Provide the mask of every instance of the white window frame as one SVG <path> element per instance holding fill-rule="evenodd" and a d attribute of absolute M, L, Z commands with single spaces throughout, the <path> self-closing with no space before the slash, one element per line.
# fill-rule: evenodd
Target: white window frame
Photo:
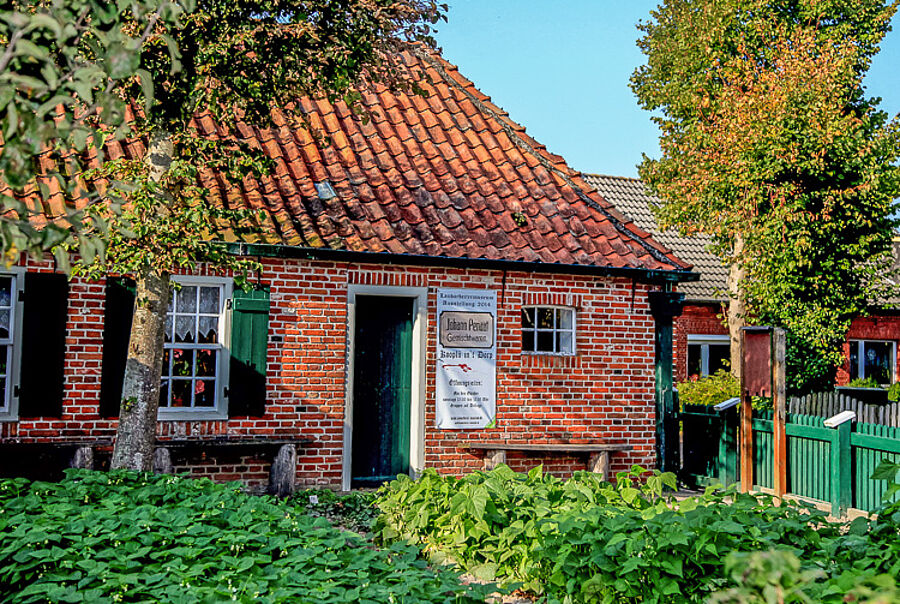
<path fill-rule="evenodd" d="M 215 403 L 213 408 L 205 407 L 201 408 L 183 407 L 174 408 L 159 406 L 158 420 L 183 421 L 228 419 L 228 404 L 227 389 L 229 381 L 229 370 L 231 322 L 229 310 L 233 292 L 233 282 L 231 278 L 204 276 L 174 275 L 171 280 L 181 286 L 203 286 L 218 285 L 222 287 L 218 328 L 220 347 L 217 362 Z M 185 345 L 174 342 L 164 344 L 164 349 L 182 349 L 201 348 L 200 344 Z M 169 374 L 168 368 L 163 368 L 164 376 Z"/>
<path fill-rule="evenodd" d="M 21 383 L 22 330 L 24 306 L 24 281 L 25 269 L 20 267 L 13 267 L 0 272 L 1 276 L 8 276 L 12 278 L 11 297 L 11 311 L 10 316 L 12 337 L 8 344 L 7 373 L 7 382 L 3 405 L 0 409 L 0 421 L 17 421 L 19 417 L 19 397 L 18 393 Z"/>
<path fill-rule="evenodd" d="M 522 305 L 520 312 L 520 334 L 524 334 L 527 332 L 535 334 L 535 348 L 537 345 L 536 333 L 553 333 L 554 337 L 554 348 L 556 344 L 556 334 L 561 333 L 571 333 L 572 337 L 572 350 L 567 352 L 549 351 L 527 350 L 523 347 L 521 351 L 523 355 L 576 356 L 577 350 L 578 313 L 576 308 L 571 306 L 538 304 Z M 538 309 L 569 310 L 572 314 L 572 325 L 571 330 L 554 328 L 550 329 L 537 327 L 537 313 Z M 521 322 L 521 314 L 527 309 L 535 309 L 535 328 L 526 328 Z"/>
<path fill-rule="evenodd" d="M 703 377 L 710 375 L 709 366 L 709 345 L 730 345 L 730 336 L 718 334 L 688 334 L 687 339 L 688 346 L 697 345 L 701 345 L 701 371 L 700 376 Z M 685 367 L 688 365 L 688 350 L 686 350 Z"/>
<path fill-rule="evenodd" d="M 858 370 L 856 376 L 850 375 L 850 380 L 859 379 L 864 379 L 865 362 L 863 362 L 864 346 L 867 343 L 891 344 L 890 375 L 890 383 L 896 382 L 897 341 L 877 339 L 849 339 L 850 347 L 857 346 Z M 848 372 L 850 368 L 850 355 L 848 355 Z"/>

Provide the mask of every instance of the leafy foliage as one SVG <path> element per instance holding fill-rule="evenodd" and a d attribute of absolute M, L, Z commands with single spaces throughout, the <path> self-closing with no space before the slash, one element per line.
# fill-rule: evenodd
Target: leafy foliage
<path fill-rule="evenodd" d="M 863 388 L 881 388 L 881 386 L 872 376 L 867 378 L 856 378 L 850 381 L 848 384 L 849 387 Z"/>
<path fill-rule="evenodd" d="M 383 60 L 385 55 L 414 40 L 434 45 L 430 27 L 442 16 L 442 8 L 432 0 L 353 0 L 337 3 L 314 0 L 260 0 L 252 2 L 177 0 L 24 0 L 5 4 L 0 11 L 0 119 L 4 142 L 0 152 L 0 171 L 6 188 L 0 196 L 0 251 L 12 260 L 22 250 L 38 255 L 52 248 L 62 263 L 68 247 L 56 246 L 75 237 L 79 251 L 90 258 L 101 257 L 108 227 L 129 231 L 128 223 L 108 225 L 105 216 L 84 216 L 83 208 L 98 202 L 116 212 L 120 204 L 117 186 L 100 191 L 84 185 L 83 169 L 103 165 L 106 141 L 143 136 L 160 128 L 173 136 L 177 145 L 187 149 L 201 146 L 189 120 L 197 112 L 210 112 L 223 123 L 233 123 L 237 116 L 254 123 L 269 121 L 272 102 L 285 106 L 303 96 L 357 99 L 351 88 L 363 75 L 370 80 L 406 82 L 393 62 Z M 52 197 L 67 200 L 67 213 L 46 224 L 40 203 Z M 232 144 L 219 146 L 219 156 L 244 153 Z M 134 103 L 137 109 L 128 119 L 127 104 Z"/>
<path fill-rule="evenodd" d="M 381 540 L 420 543 L 433 560 L 455 563 L 472 574 L 544 595 L 548 602 L 735 602 L 887 602 L 898 593 L 894 578 L 900 570 L 900 502 L 883 510 L 877 519 L 860 518 L 847 527 L 827 521 L 825 513 L 808 506 L 725 490 L 677 501 L 663 497 L 663 484 L 675 479 L 670 475 L 653 475 L 642 488 L 635 484 L 643 470 L 621 475 L 615 487 L 582 472 L 567 481 L 550 478 L 536 470 L 524 476 L 503 467 L 457 479 L 428 471 L 417 481 L 401 478 L 382 489 L 377 505 L 382 512 L 377 525 Z M 900 465 L 880 468 L 883 477 L 893 479 Z"/>
<path fill-rule="evenodd" d="M 377 551 L 355 534 L 332 528 L 326 521 L 308 516 L 301 507 L 242 493 L 238 485 L 218 485 L 209 481 L 121 472 L 69 471 L 62 483 L 30 483 L 22 479 L 0 481 L 0 598 L 7 602 L 135 602 L 139 601 L 202 602 L 233 600 L 244 602 L 425 602 L 484 602 L 494 586 L 461 586 L 455 573 L 429 570 L 413 548 L 399 545 Z"/>
<path fill-rule="evenodd" d="M 720 369 L 715 373 L 692 380 L 678 383 L 679 400 L 682 405 L 694 405 L 713 406 L 732 398 L 740 396 L 740 382 L 726 369 Z M 772 409 L 772 397 L 751 397 L 751 404 L 754 409 Z"/>
<path fill-rule="evenodd" d="M 786 363 L 787 395 L 800 397 L 810 393 L 830 391 L 834 388 L 836 371 L 833 356 L 812 345 L 807 341 L 796 336 L 792 332 L 786 331 Z M 772 322 L 778 322 L 776 317 Z"/>
<path fill-rule="evenodd" d="M 376 505 L 381 512 L 375 528 L 376 535 L 384 542 L 402 540 L 421 545 L 435 562 L 454 562 L 480 579 L 498 579 L 509 584 L 521 583 L 535 591 L 541 590 L 541 567 L 544 563 L 542 526 L 562 513 L 594 509 L 616 514 L 623 508 L 642 510 L 667 508 L 671 502 L 660 497 L 666 485 L 674 489 L 675 477 L 671 474 L 650 473 L 645 482 L 638 482 L 636 478 L 649 473 L 638 466 L 630 473 L 621 473 L 616 486 L 603 482 L 597 474 L 578 472 L 571 479 L 564 481 L 543 473 L 539 466 L 526 474 L 517 473 L 502 465 L 489 472 L 476 472 L 460 479 L 441 476 L 429 468 L 417 481 L 401 476 L 381 489 Z"/>
<path fill-rule="evenodd" d="M 84 215 L 73 208 L 46 226 L 33 221 L 38 198 L 53 195 L 67 199 L 80 196 L 88 204 L 102 199 L 97 192 L 84 191 L 78 178 L 85 164 L 84 152 L 91 146 L 96 152 L 96 161 L 103 161 L 103 141 L 123 138 L 128 132 L 125 103 L 119 91 L 122 83 L 133 79 L 142 89 L 147 104 L 153 101 L 153 87 L 146 71 L 139 68 L 142 46 L 154 35 L 162 47 L 172 50 L 170 65 L 175 70 L 181 68 L 170 37 L 160 31 L 178 22 L 194 5 L 193 0 L 131 0 L 127 2 L 110 2 L 103 0 L 37 0 L 6 3 L 0 10 L 0 40 L 4 49 L 0 57 L 0 122 L 4 141 L 0 151 L 0 173 L 7 188 L 0 193 L 0 250 L 9 261 L 21 250 L 39 255 L 82 230 Z M 95 241 L 81 238 L 86 254 L 96 253 Z M 102 200 L 115 206 L 119 200 L 109 196 Z"/>
<path fill-rule="evenodd" d="M 374 504 L 376 495 L 374 491 L 355 491 L 345 494 L 339 494 L 327 489 L 316 490 L 311 489 L 299 491 L 293 495 L 293 499 L 298 505 L 303 507 L 311 517 L 324 517 L 333 524 L 358 533 L 366 534 L 370 532 L 377 516 L 377 509 Z"/>
<path fill-rule="evenodd" d="M 900 398 L 900 382 L 895 382 L 888 388 L 887 397 L 888 401 L 897 402 Z"/>
<path fill-rule="evenodd" d="M 689 405 L 701 405 L 710 406 L 718 404 L 728 399 L 740 396 L 740 385 L 737 379 L 726 369 L 721 369 L 714 373 L 697 379 L 678 383 L 679 398 L 682 404 Z"/>
<path fill-rule="evenodd" d="M 864 311 L 870 302 L 883 298 L 890 271 L 893 201 L 900 191 L 898 164 L 900 130 L 877 106 L 877 100 L 865 98 L 862 79 L 897 7 L 894 2 L 830 0 L 667 0 L 641 26 L 645 35 L 638 43 L 648 61 L 633 74 L 632 87 L 642 107 L 658 112 L 662 157 L 643 160 L 640 176 L 664 202 L 657 210 L 660 226 L 713 235 L 722 261 L 745 271 L 737 296 L 746 303 L 748 317 L 786 327 L 798 338 L 835 363 L 840 361 L 839 346 L 853 316 Z"/>
<path fill-rule="evenodd" d="M 846 573 L 829 585 L 822 584 L 825 574 L 821 569 L 805 567 L 795 553 L 783 550 L 771 550 L 763 552 L 745 552 L 730 554 L 726 560 L 725 569 L 735 586 L 713 594 L 707 602 L 711 604 L 772 604 L 795 603 L 810 604 L 826 600 L 872 604 L 888 604 L 900 600 L 900 588 L 893 577 L 887 574 L 861 573 Z"/>
<path fill-rule="evenodd" d="M 130 136 L 148 141 L 146 156 L 109 162 L 86 175 L 87 181 L 114 191 L 127 201 L 127 211 L 118 215 L 101 206 L 93 214 L 96 227 L 84 235 L 107 243 L 107 254 L 89 254 L 79 259 L 78 272 L 97 278 L 107 271 L 140 275 L 150 269 L 161 275 L 205 263 L 241 271 L 254 270 L 248 263 L 229 258 L 218 241 L 252 233 L 263 239 L 279 230 L 261 214 L 212 206 L 209 191 L 202 185 L 219 179 L 241 188 L 272 168 L 257 144 L 244 141 L 233 126 L 239 121 L 258 127 L 276 126 L 272 107 L 278 107 L 287 123 L 308 128 L 297 102 L 299 98 L 343 98 L 353 104 L 357 96 L 352 87 L 362 80 L 386 81 L 398 86 L 411 86 L 415 79 L 386 54 L 416 40 L 431 42 L 431 24 L 441 17 L 440 7 L 431 0 L 388 0 L 333 3 L 320 0 L 262 0 L 236 3 L 229 0 L 208 0 L 200 3 L 168 27 L 159 27 L 143 42 L 139 58 L 140 77 L 124 78 L 116 89 L 120 96 L 145 108 L 133 114 Z M 201 133 L 193 119 L 207 113 L 231 133 L 224 136 Z"/>
<path fill-rule="evenodd" d="M 818 557 L 824 540 L 837 534 L 837 528 L 827 524 L 823 513 L 786 504 L 775 505 L 771 498 L 737 494 L 726 499 L 721 495 L 709 494 L 704 498 L 682 502 L 677 509 L 668 509 L 652 515 L 627 509 L 614 516 L 597 509 L 562 515 L 543 528 L 544 538 L 542 551 L 546 561 L 542 569 L 549 591 L 559 594 L 580 593 L 576 601 L 662 602 L 675 601 L 703 601 L 712 592 L 726 584 L 724 565 L 726 553 L 782 547 L 794 549 L 803 556 Z"/>

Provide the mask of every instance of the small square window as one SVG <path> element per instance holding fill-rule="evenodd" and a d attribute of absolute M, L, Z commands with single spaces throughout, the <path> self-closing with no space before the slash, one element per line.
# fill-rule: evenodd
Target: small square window
<path fill-rule="evenodd" d="M 707 376 L 723 369 L 727 370 L 730 366 L 730 343 L 728 335 L 699 335 L 689 334 L 687 350 L 687 373 L 689 378 Z"/>
<path fill-rule="evenodd" d="M 560 307 L 537 306 L 522 308 L 522 351 L 528 353 L 574 354 L 575 348 L 575 312 L 573 308 Z"/>
<path fill-rule="evenodd" d="M 896 354 L 895 344 L 891 341 L 853 340 L 850 343 L 850 379 L 871 379 L 880 384 L 889 384 L 894 381 Z"/>

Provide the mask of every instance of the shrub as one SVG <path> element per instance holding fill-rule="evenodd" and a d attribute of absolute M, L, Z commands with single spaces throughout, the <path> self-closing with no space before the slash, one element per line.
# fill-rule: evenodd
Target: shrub
<path fill-rule="evenodd" d="M 679 399 L 682 405 L 696 405 L 713 406 L 732 398 L 740 396 L 740 382 L 725 369 L 721 369 L 714 373 L 691 381 L 679 382 L 678 387 Z M 754 410 L 761 410 L 772 409 L 772 397 L 754 397 L 750 400 Z"/>
<path fill-rule="evenodd" d="M 888 388 L 887 397 L 888 401 L 895 402 L 900 401 L 900 382 L 895 382 Z"/>
<path fill-rule="evenodd" d="M 679 398 L 682 404 L 711 406 L 740 395 L 740 384 L 728 370 L 722 368 L 716 372 L 693 381 L 679 382 L 678 387 Z"/>
<path fill-rule="evenodd" d="M 578 472 L 571 479 L 564 481 L 543 473 L 540 467 L 522 475 L 502 465 L 489 472 L 476 472 L 460 479 L 440 475 L 428 468 L 416 482 L 402 476 L 380 490 L 377 505 L 381 513 L 376 526 L 376 534 L 384 543 L 400 540 L 421 545 L 435 562 L 454 562 L 480 579 L 501 578 L 506 584 L 523 583 L 531 589 L 540 589 L 534 582 L 541 559 L 541 524 L 546 520 L 566 511 L 593 509 L 612 511 L 619 508 L 647 509 L 653 506 L 665 507 L 668 503 L 659 497 L 665 484 L 675 487 L 675 475 L 655 473 L 643 485 L 633 480 L 646 472 L 637 466 L 631 474 L 620 473 L 617 487 L 602 481 L 598 474 Z"/>
<path fill-rule="evenodd" d="M 889 574 L 878 574 L 872 571 L 846 571 L 830 579 L 822 569 L 805 567 L 802 561 L 792 552 L 781 550 L 730 554 L 726 560 L 725 569 L 733 585 L 716 593 L 708 600 L 709 604 L 767 604 L 773 601 L 786 603 L 839 602 L 855 602 L 863 604 L 890 604 L 900 601 L 900 590 L 893 576 Z"/>
<path fill-rule="evenodd" d="M 122 472 L 69 471 L 61 483 L 31 483 L 22 479 L 0 481 L 0 600 L 7 602 L 138 602 L 211 602 L 235 599 L 244 602 L 369 602 L 483 602 L 492 586 L 461 586 L 456 574 L 430 570 L 414 548 L 400 544 L 378 551 L 359 536 L 330 526 L 325 520 L 309 517 L 302 508 L 266 497 L 258 497 L 243 493 L 238 485 L 219 485 L 210 481 Z"/>
<path fill-rule="evenodd" d="M 869 377 L 867 378 L 856 378 L 852 380 L 848 383 L 848 387 L 865 388 L 881 388 L 881 385 L 873 378 Z"/>
<path fill-rule="evenodd" d="M 380 491 L 378 533 L 383 541 L 401 540 L 423 545 L 434 560 L 452 562 L 477 575 L 494 578 L 508 586 L 518 585 L 545 596 L 548 602 L 581 603 L 606 602 L 702 602 L 714 597 L 717 602 L 892 602 L 899 591 L 892 577 L 900 573 L 900 502 L 884 509 L 877 519 L 860 518 L 846 527 L 828 521 L 824 511 L 784 501 L 776 504 L 772 497 L 713 491 L 678 502 L 662 497 L 662 485 L 673 477 L 655 474 L 644 487 L 634 484 L 642 469 L 621 476 L 616 488 L 585 472 L 563 481 L 543 475 L 538 468 L 525 476 L 502 466 L 490 472 L 480 472 L 460 479 L 440 476 L 430 470 L 417 482 L 402 477 Z M 882 467 L 883 476 L 893 478 L 900 466 Z M 780 590 L 783 600 L 772 599 Z"/>
<path fill-rule="evenodd" d="M 542 525 L 542 560 L 535 583 L 542 584 L 547 592 L 563 600 L 579 602 L 701 602 L 728 583 L 724 563 L 729 552 L 745 552 L 770 549 L 782 549 L 798 553 L 808 562 L 823 561 L 823 542 L 837 535 L 836 526 L 826 523 L 824 513 L 787 504 L 775 505 L 770 498 L 733 493 L 728 499 L 708 494 L 704 501 L 690 501 L 685 505 L 651 515 L 628 509 L 612 515 L 597 509 L 563 514 Z"/>
<path fill-rule="evenodd" d="M 794 335 L 791 331 L 787 329 L 786 354 L 786 363 L 787 395 L 800 397 L 813 392 L 833 391 L 836 369 L 833 359 L 819 349 L 803 339 Z"/>

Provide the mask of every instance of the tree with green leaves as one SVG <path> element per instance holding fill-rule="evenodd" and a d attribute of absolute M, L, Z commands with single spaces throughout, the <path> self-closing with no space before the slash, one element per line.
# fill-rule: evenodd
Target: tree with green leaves
<path fill-rule="evenodd" d="M 7 262 L 13 262 L 21 251 L 38 256 L 66 241 L 80 238 L 84 253 L 90 257 L 103 247 L 101 241 L 83 236 L 84 227 L 91 224 L 83 209 L 100 202 L 117 212 L 119 198 L 80 189 L 78 177 L 86 167 L 86 152 L 90 143 L 94 150 L 93 163 L 102 163 L 104 142 L 123 138 L 129 132 L 121 86 L 137 77 L 146 88 L 145 98 L 153 99 L 147 74 L 138 70 L 142 48 L 151 35 L 167 39 L 159 30 L 175 25 L 194 5 L 192 0 L 134 0 L 111 2 L 104 0 L 23 0 L 6 3 L 0 10 L 0 122 L 3 143 L 0 147 L 0 205 L 0 247 Z M 54 196 L 70 200 L 77 197 L 79 202 L 47 220 L 41 204 Z M 58 247 L 57 259 L 65 263 L 66 250 Z M 177 69 L 177 55 L 173 54 L 172 63 Z M 167 47 L 176 52 L 169 38 Z"/>
<path fill-rule="evenodd" d="M 299 127 L 305 126 L 303 115 L 291 112 L 299 98 L 343 98 L 353 105 L 358 97 L 356 86 L 362 81 L 414 86 L 400 64 L 389 57 L 413 42 L 434 43 L 430 30 L 445 8 L 430 0 L 256 0 L 204 0 L 178 4 L 172 19 L 149 17 L 126 0 L 118 1 L 112 21 L 129 52 L 115 59 L 124 63 L 118 73 L 91 82 L 92 86 L 73 94 L 73 115 L 78 119 L 101 84 L 118 114 L 107 124 L 107 111 L 99 111 L 95 129 L 63 150 L 82 159 L 81 170 L 65 172 L 74 184 L 67 193 L 75 206 L 85 190 L 100 199 L 81 212 L 91 218 L 78 233 L 78 239 L 58 246 L 55 255 L 64 263 L 77 248 L 71 273 L 99 279 L 111 273 L 130 275 L 136 282 L 136 297 L 112 468 L 147 470 L 151 468 L 159 402 L 166 317 L 172 285 L 170 275 L 205 265 L 215 270 L 246 273 L 255 263 L 227 254 L 222 241 L 243 231 L 265 230 L 261 215 L 216 206 L 202 184 L 201 173 L 211 171 L 235 185 L 266 172 L 268 167 L 261 153 L 235 138 L 209 138 L 198 131 L 195 116 L 208 115 L 230 130 L 240 121 L 262 128 L 272 126 L 275 106 Z M 113 131 L 119 139 L 141 140 L 146 151 L 139 157 L 103 158 L 103 146 Z M 88 67 L 104 60 L 87 41 L 71 55 Z M 25 9 L 37 14 L 58 0 L 34 0 Z M 46 52 L 57 52 L 50 41 Z"/>
<path fill-rule="evenodd" d="M 840 345 L 852 319 L 886 294 L 895 198 L 900 194 L 900 173 L 897 166 L 900 141 L 897 122 L 878 109 L 878 99 L 867 98 L 862 80 L 887 30 L 898 3 L 874 0 L 666 0 L 640 27 L 644 34 L 638 43 L 647 60 L 632 76 L 632 86 L 641 106 L 658 114 L 653 118 L 661 129 L 661 158 L 645 157 L 639 168 L 641 177 L 663 201 L 656 211 L 661 228 L 675 227 L 685 234 L 700 232 L 713 236 L 716 252 L 729 267 L 727 320 L 732 342 L 732 371 L 740 372 L 739 333 L 746 321 L 773 323 L 787 328 L 796 347 L 811 350 L 835 363 L 840 361 Z"/>

